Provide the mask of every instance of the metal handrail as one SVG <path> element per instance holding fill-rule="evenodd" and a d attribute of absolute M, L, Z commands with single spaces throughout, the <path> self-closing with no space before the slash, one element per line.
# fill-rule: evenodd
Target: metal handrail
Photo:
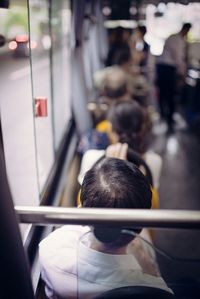
<path fill-rule="evenodd" d="M 69 208 L 53 207 L 41 206 L 37 207 L 23 206 L 16 206 L 15 210 L 19 217 L 19 221 L 22 223 L 31 223 L 37 225 L 41 225 L 45 226 L 50 224 L 55 225 L 73 224 L 86 225 L 94 225 L 98 224 L 100 225 L 123 226 L 146 227 L 169 228 L 194 229 L 200 229 L 200 211 L 172 210 L 166 210 L 122 209 L 110 209 L 88 208 Z"/>

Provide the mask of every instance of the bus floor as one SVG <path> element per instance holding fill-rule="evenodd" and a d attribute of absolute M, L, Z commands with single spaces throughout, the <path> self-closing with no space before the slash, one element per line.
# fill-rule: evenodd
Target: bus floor
<path fill-rule="evenodd" d="M 173 209 L 196 210 L 200 210 L 200 139 L 198 134 L 185 125 L 177 126 L 173 134 L 168 134 L 162 131 L 162 125 L 160 123 L 154 126 L 154 138 L 153 147 L 156 152 L 160 154 L 163 160 L 163 166 L 161 176 L 159 192 L 161 209 Z M 162 275 L 166 281 L 171 283 L 191 286 L 194 284 L 196 286 L 200 285 L 200 230 L 195 230 L 162 229 L 156 230 L 155 237 L 155 245 L 172 256 L 183 259 L 193 259 L 193 261 L 178 261 L 172 260 L 157 254 L 157 257 Z M 196 298 L 195 290 L 192 286 L 188 290 L 191 296 L 191 289 L 194 292 L 193 297 L 187 297 L 187 293 L 184 298 Z"/>

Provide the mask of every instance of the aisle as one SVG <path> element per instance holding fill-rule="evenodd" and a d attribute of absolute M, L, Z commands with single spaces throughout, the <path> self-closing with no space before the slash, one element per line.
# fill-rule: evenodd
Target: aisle
<path fill-rule="evenodd" d="M 160 188 L 159 192 L 160 196 L 160 208 L 167 209 L 175 209 L 200 210 L 200 140 L 198 136 L 186 127 L 177 128 L 173 134 L 167 135 L 161 125 L 156 125 L 154 132 L 155 141 L 153 147 L 163 158 L 163 167 L 161 175 Z M 156 245 L 162 248 L 173 256 L 180 258 L 185 258 L 200 259 L 200 231 L 178 230 L 159 230 L 156 234 Z M 200 285 L 200 262 L 173 262 L 162 257 L 158 256 L 158 258 L 162 274 L 165 279 L 173 283 L 182 281 L 186 285 L 194 281 L 198 281 Z"/>

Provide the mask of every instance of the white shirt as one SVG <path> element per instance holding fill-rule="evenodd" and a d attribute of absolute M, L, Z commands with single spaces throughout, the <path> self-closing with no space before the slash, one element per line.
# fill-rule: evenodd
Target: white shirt
<path fill-rule="evenodd" d="M 166 39 L 162 55 L 158 57 L 157 62 L 161 64 L 164 64 L 177 67 L 179 73 L 184 74 L 186 63 L 185 58 L 186 60 L 186 42 L 183 36 L 179 33 L 170 36 Z"/>
<path fill-rule="evenodd" d="M 105 150 L 100 150 L 93 149 L 86 151 L 84 155 L 83 156 L 80 169 L 80 172 L 78 176 L 78 181 L 81 185 L 83 181 L 84 176 L 87 171 L 92 168 L 92 167 L 98 159 L 100 159 L 104 154 L 105 156 Z M 162 166 L 162 160 L 160 156 L 154 152 L 152 151 L 147 151 L 143 156 L 143 158 L 149 167 L 151 171 L 153 179 L 154 186 L 157 190 L 159 186 L 160 175 Z"/>
<path fill-rule="evenodd" d="M 89 243 L 89 227 L 77 226 L 65 226 L 56 230 L 40 243 L 39 254 L 41 266 L 41 272 L 42 278 L 45 282 L 46 286 L 45 290 L 48 297 L 52 299 L 65 298 L 65 299 L 72 298 L 90 299 L 98 294 L 111 289 L 126 286 L 148 286 L 160 288 L 171 292 L 162 278 L 143 273 L 139 264 L 133 255 L 126 254 L 116 255 L 108 254 L 96 251 L 88 247 Z"/>

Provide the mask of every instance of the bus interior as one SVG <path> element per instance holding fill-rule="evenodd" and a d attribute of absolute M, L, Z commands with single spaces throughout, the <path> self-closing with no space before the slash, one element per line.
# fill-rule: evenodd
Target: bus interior
<path fill-rule="evenodd" d="M 38 255 L 38 245 L 50 232 L 64 224 L 115 226 L 120 223 L 123 227 L 141 225 L 150 229 L 153 237 L 153 245 L 162 277 L 178 299 L 200 299 L 200 153 L 200 2 L 196 0 L 74 0 L 0 0 L 0 156 L 0 241 L 1 245 L 0 266 L 0 298 L 41 299 L 47 298 L 41 276 Z M 104 118 L 108 107 L 99 84 L 103 70 L 112 66 L 108 54 L 114 43 L 121 36 L 134 40 L 138 26 L 146 26 L 145 41 L 149 46 L 148 59 L 143 67 L 136 65 L 131 66 L 134 72 L 134 88 L 137 100 L 148 111 L 151 121 L 149 137 L 150 143 L 149 149 L 156 152 L 162 158 L 162 166 L 159 188 L 159 209 L 153 209 L 146 214 L 130 212 L 125 215 L 112 210 L 107 213 L 103 210 L 77 209 L 77 197 L 80 187 L 78 180 L 84 146 L 91 146 L 80 142 L 84 136 L 91 137 L 91 133 Z M 156 61 L 163 51 L 166 39 L 180 30 L 182 23 L 191 23 L 192 27 L 188 34 L 187 63 L 186 77 L 177 88 L 175 98 L 176 110 L 173 116 L 174 128 L 169 132 L 167 124 L 160 118 L 158 90 L 156 86 Z M 169 298 L 151 293 L 145 295 L 129 294 L 122 290 L 103 298 Z M 76 298 L 83 298 L 78 289 Z M 140 42 L 135 46 L 140 53 Z"/>

